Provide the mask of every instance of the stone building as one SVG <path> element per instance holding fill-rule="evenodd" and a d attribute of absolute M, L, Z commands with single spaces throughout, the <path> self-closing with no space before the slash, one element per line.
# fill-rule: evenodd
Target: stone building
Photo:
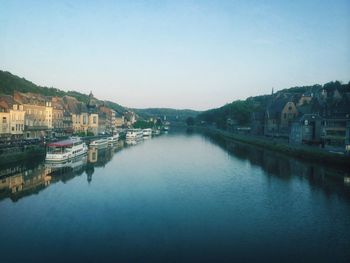
<path fill-rule="evenodd" d="M 26 104 L 23 105 L 23 109 L 24 109 L 26 113 L 25 122 L 25 138 L 38 138 L 48 136 L 50 137 L 53 126 L 52 117 L 53 119 L 53 110 L 50 101 L 46 101 L 44 105 Z"/>
<path fill-rule="evenodd" d="M 322 145 L 322 132 L 321 128 L 322 122 L 322 118 L 317 114 L 305 114 L 293 123 L 291 128 L 290 135 L 289 140 L 290 138 L 290 143 L 297 144 L 303 144 L 301 143 L 312 145 Z"/>
<path fill-rule="evenodd" d="M 120 128 L 124 127 L 125 123 L 125 120 L 123 115 L 121 114 L 116 112 L 115 121 L 115 126 L 117 129 Z"/>
<path fill-rule="evenodd" d="M 0 97 L 0 121 L 1 119 L 0 128 L 0 135 L 2 136 L 20 138 L 23 136 L 25 116 L 25 112 L 22 105 L 18 105 L 16 101 L 10 96 L 5 95 Z"/>
<path fill-rule="evenodd" d="M 284 93 L 281 93 L 274 97 L 268 106 L 266 110 L 265 116 L 264 131 L 264 135 L 269 136 L 279 136 L 288 137 L 289 135 L 291 125 L 293 121 L 298 115 L 298 110 L 295 103 L 295 99 L 293 95 Z"/>
<path fill-rule="evenodd" d="M 105 132 L 109 134 L 113 134 L 115 130 L 115 122 L 116 116 L 115 118 L 116 113 L 114 110 L 107 107 L 103 105 L 104 106 L 99 107 L 99 132 L 101 133 Z"/>

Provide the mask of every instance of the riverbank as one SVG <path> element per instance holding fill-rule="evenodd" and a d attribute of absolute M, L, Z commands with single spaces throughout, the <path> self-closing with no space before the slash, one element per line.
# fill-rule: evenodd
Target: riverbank
<path fill-rule="evenodd" d="M 317 148 L 309 146 L 301 145 L 290 145 L 290 144 L 275 140 L 271 138 L 265 138 L 257 137 L 246 135 L 235 134 L 226 131 L 213 128 L 203 127 L 194 127 L 195 130 L 216 135 L 227 139 L 256 146 L 261 147 L 268 150 L 277 151 L 288 155 L 313 162 L 317 162 L 325 164 L 338 165 L 349 165 L 350 161 L 350 156 L 343 155 L 335 153 L 328 152 L 322 149 Z"/>
<path fill-rule="evenodd" d="M 0 165 L 4 165 L 11 164 L 17 162 L 23 161 L 28 159 L 37 158 L 44 158 L 45 156 L 46 151 L 44 146 L 38 145 L 29 145 L 31 146 L 17 147 L 16 147 L 5 152 L 0 155 Z"/>

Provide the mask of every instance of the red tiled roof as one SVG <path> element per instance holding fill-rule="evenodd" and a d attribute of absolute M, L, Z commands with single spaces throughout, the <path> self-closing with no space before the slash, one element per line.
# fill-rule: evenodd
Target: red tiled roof
<path fill-rule="evenodd" d="M 55 142 L 48 144 L 49 147 L 65 147 L 73 145 L 73 141 L 71 140 L 65 140 L 61 141 Z"/>

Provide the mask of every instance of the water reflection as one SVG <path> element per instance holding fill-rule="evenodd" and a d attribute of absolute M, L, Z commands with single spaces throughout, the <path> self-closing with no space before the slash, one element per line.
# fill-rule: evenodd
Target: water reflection
<path fill-rule="evenodd" d="M 42 160 L 35 160 L 31 163 L 24 163 L 20 165 L 7 167 L 0 170 L 0 201 L 6 198 L 9 198 L 15 202 L 21 198 L 30 195 L 38 193 L 51 184 L 59 181 L 66 182 L 77 176 L 81 176 L 85 173 L 87 177 L 87 181 L 91 184 L 94 167 L 104 167 L 108 162 L 112 160 L 113 156 L 124 147 L 124 141 L 119 141 L 109 148 L 103 149 L 90 148 L 87 154 L 61 163 L 46 163 Z"/>
<path fill-rule="evenodd" d="M 113 147 L 109 147 L 104 149 L 90 148 L 87 155 L 63 163 L 55 164 L 44 163 L 43 160 L 34 160 L 28 163 L 24 163 L 20 165 L 0 169 L 0 201 L 8 197 L 15 202 L 21 198 L 33 194 L 37 194 L 51 184 L 61 181 L 66 182 L 77 176 L 81 176 L 86 175 L 86 179 L 88 183 L 92 182 L 94 172 L 96 167 L 105 167 L 106 164 L 111 161 L 116 153 L 126 147 L 132 147 L 142 141 L 119 141 Z M 212 135 L 204 134 L 206 139 L 225 150 L 229 155 L 244 162 L 248 162 L 252 166 L 260 167 L 265 173 L 268 178 L 272 176 L 280 179 L 286 181 L 296 178 L 307 181 L 312 188 L 323 190 L 326 195 L 337 195 L 350 200 L 350 167 L 331 167 L 303 161 L 260 148 L 223 139 Z M 185 136 L 199 136 L 192 131 L 187 131 Z"/>
<path fill-rule="evenodd" d="M 250 165 L 254 166 L 261 167 L 267 176 L 274 176 L 286 181 L 296 178 L 300 178 L 302 180 L 307 180 L 310 186 L 317 189 L 321 189 L 328 195 L 336 194 L 346 199 L 350 199 L 350 185 L 349 181 L 350 175 L 350 167 L 330 166 L 325 166 L 319 163 L 308 162 L 265 149 L 236 142 L 216 136 L 205 134 L 206 138 L 213 143 L 219 146 L 223 149 L 230 155 L 243 161 L 248 161 Z"/>
<path fill-rule="evenodd" d="M 49 175 L 49 171 L 44 164 L 40 164 L 34 168 L 29 168 L 25 165 L 22 165 L 13 167 L 9 167 L 5 169 L 1 170 L 0 185 L 0 200 L 9 197 L 15 202 L 21 198 L 29 195 L 38 193 L 50 184 L 51 180 L 51 176 Z"/>

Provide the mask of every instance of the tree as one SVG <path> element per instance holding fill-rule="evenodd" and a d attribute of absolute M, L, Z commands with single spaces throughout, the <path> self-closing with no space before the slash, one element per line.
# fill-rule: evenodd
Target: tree
<path fill-rule="evenodd" d="M 186 120 L 187 125 L 189 126 L 193 126 L 195 123 L 195 121 L 193 117 L 188 117 Z"/>

